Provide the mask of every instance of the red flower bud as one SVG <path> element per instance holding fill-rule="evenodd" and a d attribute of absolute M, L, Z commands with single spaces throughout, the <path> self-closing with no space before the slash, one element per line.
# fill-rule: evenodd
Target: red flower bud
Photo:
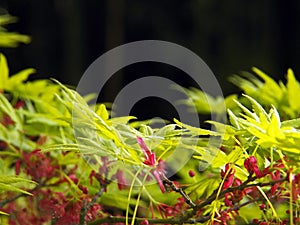
<path fill-rule="evenodd" d="M 81 185 L 78 186 L 81 191 L 85 194 L 88 194 L 88 188 Z"/>
<path fill-rule="evenodd" d="M 20 173 L 20 164 L 21 164 L 20 160 L 17 160 L 15 163 L 15 171 L 16 175 L 19 175 Z"/>
<path fill-rule="evenodd" d="M 252 174 L 255 173 L 256 177 L 260 178 L 266 175 L 267 171 L 268 170 L 264 170 L 263 172 L 259 170 L 257 163 L 257 161 L 255 157 L 254 156 L 250 156 L 249 158 L 244 161 L 244 165 L 247 170 L 250 173 L 248 174 Z"/>
<path fill-rule="evenodd" d="M 20 100 L 15 104 L 14 108 L 18 109 L 24 107 L 25 103 L 24 101 Z"/>
<path fill-rule="evenodd" d="M 229 207 L 233 206 L 233 201 L 232 203 L 233 195 L 232 193 L 226 193 L 225 196 L 225 201 L 224 201 L 226 206 L 231 206 Z"/>
<path fill-rule="evenodd" d="M 0 122 L 6 127 L 8 127 L 10 125 L 14 125 L 15 123 L 11 118 L 9 115 L 4 115 L 1 120 Z"/>
<path fill-rule="evenodd" d="M 69 177 L 70 181 L 71 179 L 76 185 L 78 183 L 78 179 L 75 174 L 70 174 Z"/>
<path fill-rule="evenodd" d="M 160 188 L 163 194 L 165 192 L 165 188 L 163 184 L 162 177 L 163 174 L 165 174 L 165 164 L 163 160 L 156 161 L 156 157 L 155 153 L 151 152 L 151 150 L 147 147 L 145 142 L 144 141 L 141 137 L 137 137 L 137 141 L 144 154 L 145 158 L 145 159 L 143 162 L 144 164 L 154 168 L 151 172 L 157 181 Z"/>
<path fill-rule="evenodd" d="M 3 150 L 7 148 L 8 146 L 8 144 L 4 141 L 0 141 L 0 150 Z"/>
<path fill-rule="evenodd" d="M 127 187 L 128 185 L 123 173 L 124 172 L 118 169 L 116 173 L 117 174 L 115 174 L 110 178 L 113 179 L 117 179 L 117 182 L 119 190 L 121 190 Z"/>
<path fill-rule="evenodd" d="M 149 221 L 148 220 L 144 220 L 139 224 L 144 225 L 148 225 L 149 223 Z"/>
<path fill-rule="evenodd" d="M 260 222 L 259 225 L 268 225 L 270 223 L 266 222 Z"/>
<path fill-rule="evenodd" d="M 230 187 L 230 185 L 231 187 L 234 181 L 234 178 L 235 170 L 230 167 L 230 164 L 226 164 L 224 170 L 221 170 L 221 176 L 223 179 L 226 175 L 225 181 L 224 179 L 223 189 L 226 189 Z"/>
<path fill-rule="evenodd" d="M 155 166 L 156 162 L 156 157 L 155 153 L 152 153 L 151 150 L 149 150 L 144 141 L 141 137 L 137 137 L 137 141 L 141 148 L 144 154 L 145 158 L 144 162 L 143 163 L 150 166 Z"/>
<path fill-rule="evenodd" d="M 96 172 L 93 170 L 92 170 L 89 176 L 90 181 L 90 185 L 93 185 L 93 177 L 97 176 L 96 175 Z"/>
<path fill-rule="evenodd" d="M 258 207 L 262 210 L 264 210 L 266 207 L 266 205 L 264 204 L 262 204 Z"/>
<path fill-rule="evenodd" d="M 257 167 L 257 161 L 255 157 L 253 156 L 251 156 L 245 160 L 244 163 L 245 168 L 247 169 L 249 173 L 253 173 L 254 171 L 253 169 L 256 165 Z"/>
<path fill-rule="evenodd" d="M 189 171 L 189 176 L 192 177 L 194 177 L 196 175 L 194 171 L 192 170 Z"/>

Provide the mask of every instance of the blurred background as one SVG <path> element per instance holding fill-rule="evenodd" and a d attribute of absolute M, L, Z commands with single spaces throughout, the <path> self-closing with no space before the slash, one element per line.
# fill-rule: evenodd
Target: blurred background
<path fill-rule="evenodd" d="M 300 1 L 273 1 L 269 0 L 259 1 L 248 1 L 230 0 L 226 1 L 208 0 L 184 0 L 160 1 L 138 0 L 127 1 L 123 0 L 21 0 L 1 0 L 0 7 L 6 10 L 12 15 L 19 18 L 18 23 L 7 26 L 9 30 L 27 34 L 32 37 L 32 43 L 15 49 L 0 49 L 6 54 L 12 73 L 28 67 L 34 67 L 39 72 L 32 78 L 44 78 L 53 77 L 64 83 L 76 86 L 82 75 L 91 63 L 106 51 L 122 44 L 138 40 L 155 39 L 173 42 L 183 46 L 194 52 L 203 59 L 215 74 L 225 94 L 233 93 L 238 89 L 227 81 L 228 76 L 244 71 L 250 71 L 252 66 L 258 67 L 274 78 L 284 80 L 287 68 L 292 68 L 299 78 L 300 68 Z M 193 86 L 193 81 L 173 67 L 157 63 L 141 63 L 123 68 L 111 78 L 100 95 L 100 101 L 107 101 L 112 102 L 117 93 L 127 84 L 136 78 L 148 75 L 163 75 L 186 87 Z M 144 99 L 138 103 L 133 113 L 141 119 L 160 115 L 154 114 L 165 114 L 172 119 L 176 114 L 172 105 L 160 99 Z M 153 101 L 157 104 L 154 108 L 149 106 Z"/>

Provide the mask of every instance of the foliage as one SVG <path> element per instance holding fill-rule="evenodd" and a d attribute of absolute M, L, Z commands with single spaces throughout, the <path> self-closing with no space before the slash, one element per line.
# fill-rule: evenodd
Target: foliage
<path fill-rule="evenodd" d="M 15 32 L 8 32 L 4 27 L 5 25 L 16 22 L 17 20 L 17 18 L 12 16 L 8 14 L 3 14 L 5 15 L 0 15 L 0 47 L 17 47 L 19 43 L 19 42 L 28 44 L 30 41 L 30 37 L 26 35 L 19 34 Z"/>
<path fill-rule="evenodd" d="M 44 80 L 28 81 L 30 74 L 34 73 L 34 69 L 26 69 L 10 77 L 6 58 L 0 54 L 0 169 L 0 210 L 5 214 L 0 217 L 1 224 L 19 225 L 28 224 L 77 224 L 81 225 L 116 224 L 283 224 L 298 224 L 300 220 L 299 211 L 300 179 L 299 162 L 300 148 L 299 115 L 300 107 L 296 97 L 300 94 L 300 86 L 292 71 L 288 69 L 286 85 L 278 83 L 258 69 L 254 68 L 255 75 L 232 76 L 231 81 L 243 89 L 244 94 L 228 96 L 225 101 L 227 107 L 228 125 L 213 121 L 206 121 L 217 129 L 213 131 L 184 124 L 177 120 L 161 128 L 153 128 L 142 122 L 131 122 L 132 117 L 111 117 L 108 109 L 103 104 L 91 105 L 87 103 L 94 95 L 82 97 L 74 90 L 54 80 Z M 225 112 L 213 111 L 208 106 L 222 104 L 222 98 L 209 96 L 197 89 L 188 89 L 189 97 L 185 102 L 190 105 L 194 100 L 200 113 L 209 113 L 220 114 Z M 214 145 L 210 138 L 222 140 L 221 145 Z"/>

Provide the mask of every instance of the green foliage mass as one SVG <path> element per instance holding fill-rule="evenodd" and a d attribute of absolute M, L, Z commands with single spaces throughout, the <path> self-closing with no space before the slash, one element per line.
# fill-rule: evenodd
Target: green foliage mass
<path fill-rule="evenodd" d="M 24 35 L 14 32 L 8 32 L 5 28 L 4 26 L 8 24 L 15 23 L 17 20 L 17 18 L 12 16 L 8 14 L 3 14 L 5 15 L 0 15 L 0 47 L 17 47 L 19 43 L 23 43 L 28 44 L 30 41 L 30 37 L 26 35 Z"/>
<path fill-rule="evenodd" d="M 299 106 L 297 101 L 285 100 L 300 94 L 299 84 L 296 80 L 292 71 L 288 69 L 287 85 L 278 84 L 269 77 L 258 72 L 265 82 L 261 82 L 257 77 L 251 77 L 250 81 L 243 77 L 230 78 L 243 89 L 245 94 L 227 98 L 229 124 L 223 124 L 213 121 L 206 121 L 219 129 L 215 131 L 192 127 L 177 120 L 173 123 L 156 129 L 144 124 L 135 122 L 132 126 L 130 120 L 134 117 L 125 117 L 111 118 L 109 112 L 103 104 L 89 106 L 87 101 L 91 96 L 83 97 L 73 90 L 55 81 L 44 80 L 32 81 L 25 81 L 34 70 L 30 69 L 24 70 L 10 77 L 6 60 L 4 56 L 0 54 L 0 88 L 4 94 L 0 94 L 0 114 L 10 116 L 15 126 L 0 126 L 0 139 L 8 144 L 9 148 L 0 153 L 7 158 L 3 163 L 7 169 L 1 171 L 0 188 L 3 193 L 9 189 L 29 194 L 16 186 L 16 182 L 24 184 L 27 175 L 21 173 L 21 178 L 13 176 L 13 169 L 8 169 L 20 157 L 18 149 L 29 152 L 42 147 L 44 152 L 50 152 L 56 159 L 60 165 L 79 165 L 80 183 L 74 184 L 69 194 L 76 198 L 79 184 L 88 185 L 90 193 L 97 193 L 99 186 L 89 184 L 89 175 L 92 170 L 98 170 L 102 163 L 101 157 L 106 156 L 115 163 L 109 172 L 113 174 L 120 168 L 125 171 L 130 188 L 125 190 L 119 190 L 115 184 L 110 184 L 107 191 L 99 200 L 100 204 L 116 207 L 126 211 L 130 215 L 136 215 L 136 205 L 142 208 L 162 204 L 173 204 L 181 194 L 173 192 L 162 194 L 157 184 L 146 184 L 144 178 L 137 175 L 143 171 L 150 176 L 152 168 L 144 164 L 144 156 L 135 138 L 142 137 L 151 150 L 156 153 L 158 159 L 168 160 L 170 157 L 174 159 L 169 167 L 175 169 L 177 160 L 174 154 L 177 148 L 181 148 L 181 153 L 191 152 L 192 157 L 177 173 L 178 181 L 185 186 L 185 191 L 193 201 L 209 198 L 222 182 L 219 170 L 229 163 L 236 172 L 236 177 L 243 181 L 247 180 L 249 173 L 244 166 L 244 161 L 251 155 L 256 157 L 261 168 L 270 167 L 279 160 L 283 161 L 285 166 L 296 173 L 299 167 L 300 121 L 297 117 Z M 191 95 L 187 103 L 192 99 L 196 100 L 197 105 L 211 104 L 215 99 L 209 96 L 209 101 L 205 102 L 205 94 L 198 90 L 192 88 L 189 93 Z M 205 207 L 205 213 L 214 217 L 219 208 L 226 207 L 221 197 Z M 47 142 L 40 147 L 28 137 L 33 135 L 42 135 L 48 137 Z M 211 146 L 209 142 L 209 136 L 221 138 L 223 151 L 218 150 L 218 146 Z M 240 219 L 247 222 L 251 219 L 246 210 L 241 210 Z M 272 203 L 270 215 L 280 220 L 280 216 L 276 212 L 276 204 Z M 13 105 L 19 100 L 24 101 L 25 106 L 17 110 Z M 197 170 L 205 161 L 210 163 L 204 171 Z M 188 172 L 192 169 L 196 172 L 196 177 L 189 177 Z M 273 97 L 274 90 L 281 91 L 281 95 Z M 285 156 L 293 159 L 293 163 L 286 161 Z M 154 210 L 155 215 L 159 217 L 159 212 Z M 250 209 L 255 210 L 255 206 L 251 204 Z M 206 113 L 217 113 L 210 112 L 207 107 Z M 63 187 L 56 187 L 57 191 Z M 150 216 L 144 212 L 143 216 Z M 62 152 L 71 152 L 63 155 Z M 270 178 L 260 178 L 266 180 Z M 290 206 L 286 204 L 286 209 Z"/>

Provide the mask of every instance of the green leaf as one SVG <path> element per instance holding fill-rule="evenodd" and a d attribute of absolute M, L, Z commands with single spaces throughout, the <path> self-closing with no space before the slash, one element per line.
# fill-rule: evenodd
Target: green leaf
<path fill-rule="evenodd" d="M 0 176 L 0 191 L 4 192 L 5 191 L 9 191 L 18 192 L 29 195 L 33 195 L 32 194 L 26 191 L 21 189 L 22 188 L 16 187 L 17 182 L 18 183 L 24 184 L 29 183 L 35 183 L 33 181 L 17 177 L 9 176 L 2 176 L 4 175 Z"/>
<path fill-rule="evenodd" d="M 265 81 L 265 85 L 262 88 L 266 90 L 265 93 L 267 95 L 274 99 L 280 100 L 282 97 L 282 90 L 280 87 L 277 83 L 277 82 L 262 71 L 255 67 L 253 67 L 252 70 L 260 77 Z M 274 94 L 275 93 L 277 94 Z"/>
<path fill-rule="evenodd" d="M 229 120 L 231 124 L 239 130 L 240 129 L 242 128 L 240 127 L 238 118 L 229 108 L 228 110 Z"/>
<path fill-rule="evenodd" d="M 17 22 L 17 17 L 14 17 L 8 14 L 3 14 L 5 15 L 1 15 L 0 18 L 0 26 L 2 26 L 13 23 Z"/>
<path fill-rule="evenodd" d="M 0 90 L 4 90 L 4 89 L 7 85 L 9 77 L 9 71 L 6 58 L 5 57 L 1 52 L 0 54 Z"/>
<path fill-rule="evenodd" d="M 35 182 L 34 181 L 19 177 L 11 176 L 2 176 L 4 175 L 0 176 L 0 183 L 12 184 L 15 183 L 29 183 L 27 182 L 35 184 L 37 183 Z"/>
<path fill-rule="evenodd" d="M 184 128 L 190 131 L 191 133 L 191 135 L 196 136 L 210 135 L 215 136 L 220 136 L 223 135 L 217 132 L 212 131 L 200 128 L 195 127 L 185 124 L 181 122 L 176 119 L 174 119 L 174 121 L 180 128 Z"/>
<path fill-rule="evenodd" d="M 28 68 L 28 69 L 23 70 L 14 75 L 13 75 L 10 77 L 8 85 L 7 90 L 11 90 L 11 91 L 16 87 L 22 83 L 27 80 L 30 75 L 36 72 L 36 70 L 32 68 Z"/>
<path fill-rule="evenodd" d="M 106 111 L 106 106 L 104 104 L 100 104 L 97 108 L 96 113 L 98 115 L 105 121 L 109 119 L 109 114 L 107 110 Z"/>
<path fill-rule="evenodd" d="M 27 44 L 30 43 L 31 40 L 29 36 L 20 34 L 13 32 L 7 33 L 9 32 L 1 32 L 0 30 L 0 47 L 8 47 L 12 48 L 17 47 L 20 42 L 23 43 Z"/>
<path fill-rule="evenodd" d="M 22 130 L 23 123 L 22 122 L 20 117 L 9 101 L 5 98 L 5 96 L 0 94 L 0 111 L 1 111 L 10 116 L 11 118 L 15 123 L 16 129 L 21 130 Z"/>
<path fill-rule="evenodd" d="M 300 86 L 298 82 L 295 78 L 293 71 L 290 69 L 288 69 L 287 76 L 287 93 L 288 97 L 287 98 L 289 102 L 290 107 L 294 110 L 299 113 L 300 111 L 300 102 L 298 98 L 299 98 L 300 94 Z"/>
<path fill-rule="evenodd" d="M 282 120 L 281 127 L 294 127 L 296 128 L 300 126 L 300 118 L 296 118 L 298 119 L 294 119 L 283 121 Z"/>
<path fill-rule="evenodd" d="M 257 120 L 258 117 L 255 115 L 259 115 L 259 119 L 263 124 L 267 123 L 268 119 L 268 115 L 264 109 L 261 105 L 260 103 L 259 103 L 253 98 L 247 95 L 243 95 L 251 102 L 254 112 L 255 113 L 251 113 L 253 117 L 253 118 Z"/>
<path fill-rule="evenodd" d="M 14 32 L 8 32 L 3 26 L 11 23 L 15 23 L 17 20 L 17 18 L 7 14 L 3 15 L 0 15 L 0 47 L 17 47 L 19 43 L 19 42 L 28 44 L 30 41 L 30 37 L 26 35 L 19 34 Z"/>
<path fill-rule="evenodd" d="M 281 130 L 281 123 L 280 118 L 278 112 L 274 106 L 273 109 L 271 113 L 271 120 L 269 125 L 267 129 L 267 134 L 271 136 L 271 137 L 275 137 L 277 139 L 284 139 L 285 137 Z"/>

